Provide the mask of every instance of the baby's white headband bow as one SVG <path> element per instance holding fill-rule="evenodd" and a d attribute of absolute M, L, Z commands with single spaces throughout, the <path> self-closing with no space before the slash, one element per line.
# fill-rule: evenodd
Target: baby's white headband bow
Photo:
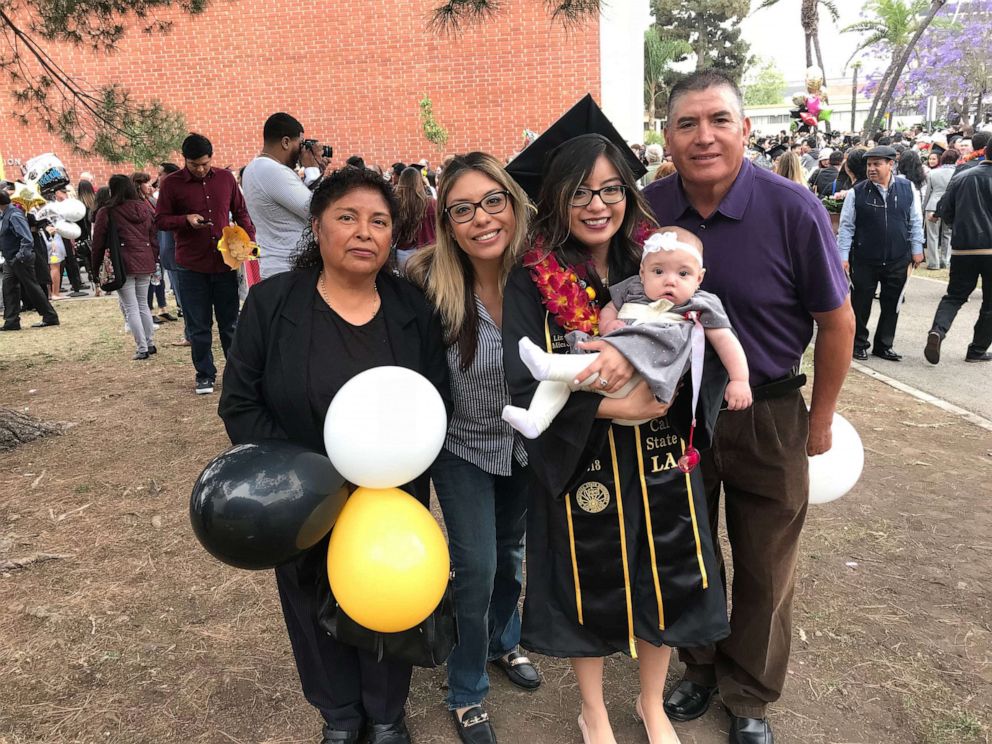
<path fill-rule="evenodd" d="M 693 256 L 697 261 L 700 267 L 703 268 L 703 258 L 701 252 L 694 246 L 678 240 L 678 235 L 673 231 L 655 232 L 646 240 L 643 247 L 642 262 L 646 256 L 663 250 L 668 251 L 682 250 L 687 252 Z"/>

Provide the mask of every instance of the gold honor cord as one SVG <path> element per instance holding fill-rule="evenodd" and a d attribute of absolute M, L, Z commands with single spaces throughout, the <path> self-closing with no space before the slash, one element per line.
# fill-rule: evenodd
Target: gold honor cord
<path fill-rule="evenodd" d="M 644 472 L 644 464 L 640 425 L 635 425 L 635 435 L 639 477 L 641 485 L 646 527 L 648 534 L 648 544 L 654 585 L 658 610 L 659 624 L 659 629 L 664 630 L 665 626 L 663 601 L 658 572 L 655 548 L 655 540 L 653 531 L 649 499 Z"/>
<path fill-rule="evenodd" d="M 614 484 L 616 497 L 620 537 L 621 554 L 622 558 L 628 626 L 628 640 L 632 658 L 637 659 L 637 655 L 634 634 L 632 601 L 624 520 L 622 496 L 622 486 L 620 478 L 613 428 L 611 424 L 608 434 L 614 478 Z"/>
<path fill-rule="evenodd" d="M 565 498 L 566 504 L 566 512 L 569 537 L 570 553 L 572 564 L 577 614 L 579 626 L 584 624 L 581 591 L 579 573 L 577 561 L 572 514 L 572 499 L 571 494 L 566 494 Z"/>
<path fill-rule="evenodd" d="M 696 548 L 697 559 L 701 575 L 703 589 L 708 589 L 708 578 L 703 558 L 696 515 L 694 505 L 693 493 L 690 474 L 686 472 L 685 477 L 688 501 Z M 682 454 L 684 454 L 686 448 L 685 441 L 680 439 Z"/>

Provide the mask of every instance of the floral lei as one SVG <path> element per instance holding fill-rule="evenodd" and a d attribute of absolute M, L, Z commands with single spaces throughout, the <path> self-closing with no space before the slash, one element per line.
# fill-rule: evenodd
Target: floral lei
<path fill-rule="evenodd" d="M 984 157 L 986 152 L 986 148 L 982 148 L 974 151 L 963 158 L 963 162 L 966 162 L 974 160 L 980 157 Z"/>
<path fill-rule="evenodd" d="M 544 240 L 540 235 L 535 241 L 534 247 L 523 256 L 523 264 L 530 268 L 532 278 L 542 298 L 543 303 L 558 325 L 567 331 L 582 331 L 591 335 L 598 335 L 599 306 L 596 302 L 597 294 L 587 276 L 585 267 L 561 267 L 553 252 L 545 249 Z M 647 221 L 641 221 L 635 229 L 634 241 L 641 246 L 654 228 Z"/>

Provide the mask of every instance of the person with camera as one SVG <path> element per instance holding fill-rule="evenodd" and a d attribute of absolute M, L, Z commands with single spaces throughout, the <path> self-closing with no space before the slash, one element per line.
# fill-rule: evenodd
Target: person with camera
<path fill-rule="evenodd" d="M 184 168 L 161 180 L 155 214 L 155 225 L 160 231 L 174 231 L 177 266 L 182 269 L 177 275 L 196 378 L 195 391 L 198 395 L 212 393 L 216 374 L 212 351 L 212 316 L 216 316 L 218 330 L 225 358 L 232 341 L 239 312 L 238 275 L 226 264 L 216 246 L 224 228 L 230 224 L 230 214 L 254 241 L 255 229 L 233 174 L 225 169 L 212 168 L 213 147 L 204 135 L 192 133 L 184 140 L 181 149 L 185 163 Z"/>
<path fill-rule="evenodd" d="M 270 116 L 263 126 L 263 147 L 261 153 L 245 167 L 242 179 L 242 188 L 249 212 L 258 232 L 257 238 L 260 249 L 259 263 L 262 279 L 291 269 L 298 242 L 307 223 L 311 194 L 309 186 L 316 184 L 327 167 L 332 148 L 324 145 L 322 154 L 318 155 L 317 140 L 303 138 L 304 128 L 300 122 L 288 114 L 280 112 Z M 294 170 L 298 163 L 304 167 L 305 175 L 302 182 Z"/>

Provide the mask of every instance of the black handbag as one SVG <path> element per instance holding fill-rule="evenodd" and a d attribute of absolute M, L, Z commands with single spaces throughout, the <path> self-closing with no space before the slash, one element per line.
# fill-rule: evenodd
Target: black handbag
<path fill-rule="evenodd" d="M 127 280 L 123 259 L 121 241 L 112 214 L 108 211 L 107 229 L 105 239 L 106 244 L 102 263 L 98 268 L 98 281 L 102 290 L 109 292 L 119 290 Z"/>
<path fill-rule="evenodd" d="M 399 662 L 425 668 L 434 668 L 444 663 L 457 643 L 458 639 L 452 592 L 452 574 L 439 605 L 427 619 L 413 628 L 397 633 L 382 633 L 365 628 L 350 618 L 339 606 L 328 588 L 321 598 L 318 620 L 321 628 L 339 642 L 375 654 L 378 661 L 386 660 Z"/>

